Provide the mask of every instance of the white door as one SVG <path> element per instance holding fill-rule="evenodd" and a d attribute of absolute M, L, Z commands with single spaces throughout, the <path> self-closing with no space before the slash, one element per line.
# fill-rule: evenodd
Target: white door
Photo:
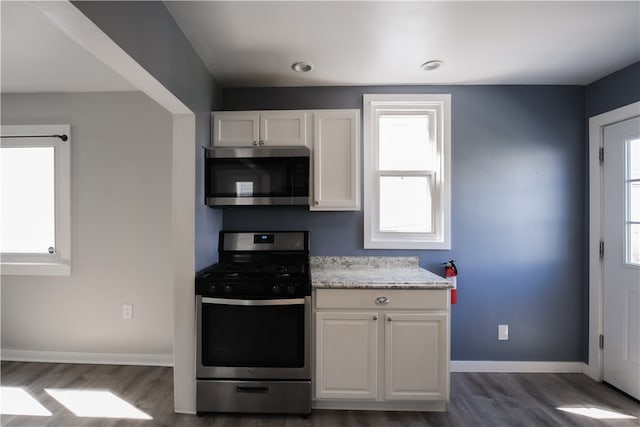
<path fill-rule="evenodd" d="M 604 127 L 604 139 L 603 232 L 605 249 L 603 261 L 604 285 L 604 380 L 636 398 L 640 398 L 640 118 L 638 117 Z"/>
<path fill-rule="evenodd" d="M 313 198 L 311 210 L 360 210 L 359 154 L 360 150 L 359 129 L 359 110 L 329 110 L 314 112 L 313 127 L 314 131 L 313 150 Z"/>
<path fill-rule="evenodd" d="M 275 146 L 306 146 L 308 133 L 307 126 L 307 116 L 305 111 L 293 110 L 289 111 L 260 112 L 260 145 Z"/>
<path fill-rule="evenodd" d="M 250 147 L 259 145 L 259 113 L 255 112 L 214 112 L 212 115 L 211 129 L 213 146 L 220 147 Z"/>
<path fill-rule="evenodd" d="M 378 312 L 323 312 L 317 311 L 316 316 L 316 369 L 315 382 L 317 398 L 376 399 L 378 386 L 377 380 L 378 374 Z"/>
<path fill-rule="evenodd" d="M 385 316 L 385 387 L 385 400 L 448 400 L 447 390 L 448 378 L 446 343 L 447 313 L 426 314 L 422 313 L 398 313 L 388 312 Z"/>

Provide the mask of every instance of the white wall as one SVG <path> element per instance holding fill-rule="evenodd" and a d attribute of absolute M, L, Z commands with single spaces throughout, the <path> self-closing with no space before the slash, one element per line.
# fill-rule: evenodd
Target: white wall
<path fill-rule="evenodd" d="M 72 136 L 72 273 L 70 277 L 2 276 L 1 297 L 1 334 L 3 355 L 20 351 L 111 353 L 114 362 L 123 354 L 158 356 L 170 362 L 173 351 L 173 282 L 171 262 L 171 203 L 172 115 L 144 94 L 137 92 L 106 93 L 2 95 L 2 124 L 39 124 L 70 123 Z M 133 304 L 133 320 L 122 320 L 121 307 L 124 303 Z"/>

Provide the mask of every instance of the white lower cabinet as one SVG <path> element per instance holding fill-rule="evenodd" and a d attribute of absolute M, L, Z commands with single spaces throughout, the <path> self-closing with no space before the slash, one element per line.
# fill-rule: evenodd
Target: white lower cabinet
<path fill-rule="evenodd" d="M 315 391 L 315 406 L 327 408 L 445 410 L 449 395 L 449 303 L 448 290 L 416 290 L 318 289 L 315 296 L 315 375 L 313 379 Z M 428 407 L 423 405 L 431 402 L 441 404 Z"/>
<path fill-rule="evenodd" d="M 384 396 L 385 400 L 447 400 L 448 370 L 448 361 L 445 357 L 447 314 L 396 313 L 388 312 L 385 316 L 385 350 L 384 355 L 385 379 Z"/>
<path fill-rule="evenodd" d="M 316 374 L 316 389 L 317 397 L 328 398 L 373 399 L 377 398 L 378 388 L 377 378 L 378 372 L 378 330 L 377 313 L 364 312 L 317 312 L 316 317 L 316 353 L 317 357 Z"/>

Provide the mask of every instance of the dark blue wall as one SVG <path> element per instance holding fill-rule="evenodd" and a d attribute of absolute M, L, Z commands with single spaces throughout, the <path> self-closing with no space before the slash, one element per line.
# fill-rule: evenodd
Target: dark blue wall
<path fill-rule="evenodd" d="M 452 93 L 452 251 L 363 250 L 363 212 L 311 212 L 303 208 L 228 208 L 223 211 L 224 229 L 310 229 L 312 255 L 367 255 L 418 256 L 423 267 L 442 274 L 442 261 L 455 258 L 459 267 L 459 303 L 452 308 L 452 360 L 505 360 L 582 361 L 585 224 L 585 175 L 584 88 L 572 86 L 399 86 L 392 87 L 265 88 L 223 89 L 223 106 L 225 110 L 271 109 L 362 108 L 362 95 L 366 93 Z M 498 342 L 497 324 L 510 324 L 510 340 Z"/>
<path fill-rule="evenodd" d="M 586 101 L 585 114 L 587 118 L 636 102 L 640 100 L 640 61 L 607 76 L 587 86 L 586 91 Z"/>
<path fill-rule="evenodd" d="M 221 106 L 221 90 L 195 50 L 178 26 L 162 2 L 138 1 L 73 1 L 74 5 L 162 84 L 194 112 L 196 119 L 196 143 L 197 147 L 196 170 L 196 191 L 195 246 L 196 270 L 203 268 L 217 260 L 217 236 L 223 220 L 219 210 L 210 209 L 204 206 L 204 152 L 199 148 L 210 144 L 210 112 Z"/>

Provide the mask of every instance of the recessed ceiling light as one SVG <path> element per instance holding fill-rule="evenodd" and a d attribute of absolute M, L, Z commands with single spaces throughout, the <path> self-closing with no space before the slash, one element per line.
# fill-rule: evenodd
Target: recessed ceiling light
<path fill-rule="evenodd" d="M 421 68 L 425 71 L 431 71 L 435 70 L 439 68 L 445 63 L 441 60 L 431 60 L 422 64 Z"/>
<path fill-rule="evenodd" d="M 312 70 L 313 68 L 313 64 L 301 61 L 293 64 L 291 67 L 294 71 L 299 72 L 308 72 Z"/>

